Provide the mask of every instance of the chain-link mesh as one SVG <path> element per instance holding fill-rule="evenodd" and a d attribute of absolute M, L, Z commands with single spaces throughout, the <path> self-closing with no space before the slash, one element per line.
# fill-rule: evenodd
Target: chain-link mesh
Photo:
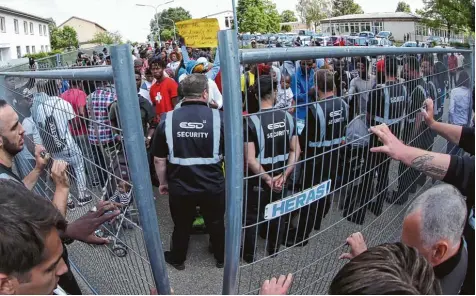
<path fill-rule="evenodd" d="M 67 246 L 71 263 L 85 283 L 82 287 L 84 293 L 113 294 L 149 294 L 151 288 L 155 287 L 144 241 L 144 236 L 139 220 L 139 214 L 135 202 L 123 137 L 114 83 L 103 81 L 71 80 L 60 78 L 48 80 L 7 76 L 5 80 L 5 97 L 17 113 L 24 130 L 25 147 L 15 158 L 15 166 L 21 178 L 25 177 L 35 166 L 34 145 L 43 145 L 53 160 L 61 159 L 68 163 L 68 174 L 71 186 L 68 202 L 67 221 L 74 221 L 86 213 L 100 200 L 113 201 L 122 204 L 121 214 L 114 220 L 104 224 L 95 232 L 98 237 L 109 238 L 109 244 L 94 246 L 79 242 L 74 242 Z M 48 199 L 53 197 L 55 188 L 49 173 L 51 166 L 51 160 L 34 189 L 38 193 Z"/>
<path fill-rule="evenodd" d="M 245 165 L 241 259 L 237 292 L 241 294 L 256 294 L 263 281 L 277 275 L 291 273 L 295 276 L 291 294 L 325 294 L 333 277 L 346 262 L 338 257 L 347 250 L 346 239 L 353 232 L 361 231 L 370 246 L 399 239 L 405 210 L 414 198 L 434 182 L 422 174 L 381 154 L 371 153 L 369 148 L 381 145 L 369 131 L 370 126 L 385 123 L 399 139 L 411 146 L 442 153 L 451 153 L 457 149 L 431 131 L 424 121 L 421 113 L 425 98 L 432 98 L 435 103 L 435 119 L 467 126 L 472 120 L 472 105 L 471 60 L 459 54 L 413 54 L 346 57 L 263 63 L 242 65 L 245 70 L 241 78 L 243 105 Z M 290 135 L 299 137 L 300 159 L 294 160 L 296 145 Z M 286 181 L 281 187 L 275 182 L 281 178 Z M 454 122 L 461 115 L 466 121 Z M 293 118 L 286 119 L 285 111 Z"/>

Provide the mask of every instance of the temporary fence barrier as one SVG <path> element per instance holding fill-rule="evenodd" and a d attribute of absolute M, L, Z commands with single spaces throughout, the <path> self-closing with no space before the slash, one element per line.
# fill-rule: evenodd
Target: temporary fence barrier
<path fill-rule="evenodd" d="M 325 294 L 334 276 L 346 262 L 338 257 L 349 250 L 345 239 L 354 232 L 362 232 L 369 246 L 399 239 L 402 223 L 406 209 L 413 199 L 431 184 L 431 180 L 418 172 L 394 161 L 384 155 L 370 152 L 370 147 L 380 145 L 376 137 L 369 134 L 369 126 L 384 123 L 406 144 L 424 149 L 446 153 L 446 140 L 433 133 L 423 120 L 421 111 L 425 97 L 434 98 L 437 119 L 455 121 L 459 115 L 465 118 L 464 124 L 470 124 L 472 117 L 472 99 L 474 83 L 474 51 L 436 48 L 328 47 L 307 47 L 239 50 L 234 31 L 219 31 L 219 44 L 224 90 L 226 189 L 226 248 L 223 294 L 256 294 L 264 280 L 282 274 L 293 273 L 294 279 L 290 294 Z M 449 109 L 450 93 L 457 88 L 463 92 L 466 99 L 465 111 Z M 448 71 L 446 59 L 451 59 L 450 64 L 454 62 L 453 53 L 458 58 L 458 65 Z M 294 93 L 286 103 L 287 87 Z M 298 145 L 301 151 L 299 160 L 293 160 L 298 153 Z M 395 74 L 385 76 L 385 69 Z M 472 58 L 463 60 L 460 53 Z M 240 65 L 246 70 L 245 74 L 240 73 Z M 275 140 L 286 134 L 286 140 Z M 291 105 L 291 97 L 296 101 L 296 106 Z M 455 151 L 448 145 L 448 153 Z M 279 184 L 284 175 L 286 182 Z"/>
<path fill-rule="evenodd" d="M 71 264 L 87 284 L 84 293 L 107 294 L 149 294 L 156 286 L 160 294 L 169 294 L 170 290 L 158 225 L 149 170 L 143 170 L 149 166 L 138 100 L 131 99 L 137 96 L 130 45 L 120 45 L 111 47 L 113 66 L 84 69 L 51 70 L 28 72 L 0 72 L 0 97 L 6 100 L 17 112 L 25 131 L 25 147 L 15 158 L 16 169 L 20 176 L 25 176 L 35 165 L 32 148 L 36 144 L 42 144 L 50 154 L 53 160 L 65 160 L 68 164 L 68 175 L 72 182 L 67 217 L 68 221 L 74 221 L 89 211 L 99 200 L 110 200 L 123 204 L 121 214 L 113 221 L 102 226 L 96 231 L 96 236 L 109 238 L 109 245 L 89 245 L 82 242 L 74 242 L 67 247 Z M 52 198 L 55 186 L 48 176 L 48 167 L 40 179 L 34 191 L 47 198 Z M 69 90 L 63 89 L 63 81 L 68 81 Z"/>

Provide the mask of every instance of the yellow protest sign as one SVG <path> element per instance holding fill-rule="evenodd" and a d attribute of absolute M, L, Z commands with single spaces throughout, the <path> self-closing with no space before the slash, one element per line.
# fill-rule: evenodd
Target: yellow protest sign
<path fill-rule="evenodd" d="M 217 47 L 218 44 L 217 35 L 219 28 L 218 20 L 215 18 L 206 18 L 202 19 L 193 19 L 175 23 L 181 36 L 185 38 L 187 46 L 198 48 L 202 47 Z"/>

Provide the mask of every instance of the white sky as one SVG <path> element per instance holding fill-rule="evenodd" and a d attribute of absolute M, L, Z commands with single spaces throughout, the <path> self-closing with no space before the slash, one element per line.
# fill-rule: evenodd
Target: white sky
<path fill-rule="evenodd" d="M 118 31 L 124 36 L 124 41 L 128 39 L 132 41 L 144 41 L 149 32 L 149 23 L 153 16 L 155 11 L 149 7 L 139 7 L 134 5 L 137 3 L 155 5 L 169 1 L 167 0 L 0 0 L 0 6 L 6 6 L 14 9 L 46 18 L 52 17 L 58 25 L 65 21 L 72 16 L 84 18 L 97 23 L 104 27 L 110 31 Z M 181 6 L 191 12 L 193 18 L 197 18 L 232 8 L 232 0 L 176 0 L 172 3 L 159 7 L 159 11 L 166 8 Z M 365 12 L 394 12 L 399 0 L 355 0 L 356 3 L 360 4 Z M 295 10 L 297 0 L 272 0 L 276 5 L 279 12 L 288 9 Z M 408 0 L 405 2 L 410 3 L 412 11 L 423 6 L 422 0 Z"/>

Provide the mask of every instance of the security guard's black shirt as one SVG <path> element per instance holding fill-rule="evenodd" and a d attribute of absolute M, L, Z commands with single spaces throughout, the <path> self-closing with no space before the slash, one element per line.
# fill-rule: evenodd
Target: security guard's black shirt
<path fill-rule="evenodd" d="M 225 183 L 223 169 L 223 161 L 211 164 L 204 164 L 184 165 L 172 163 L 170 156 L 182 159 L 208 159 L 213 157 L 214 138 L 213 119 L 212 109 L 208 107 L 205 102 L 193 101 L 186 101 L 182 103 L 181 108 L 168 112 L 163 116 L 156 130 L 152 147 L 152 152 L 155 157 L 162 158 L 169 158 L 167 169 L 168 187 L 170 195 L 211 194 L 217 194 L 222 193 L 225 189 Z M 173 151 L 169 151 L 166 135 L 166 124 L 167 117 L 173 112 L 172 123 Z M 219 126 L 220 130 L 219 149 L 219 154 L 223 156 L 224 150 L 224 129 L 222 112 L 218 110 L 220 119 Z"/>
<path fill-rule="evenodd" d="M 285 171 L 290 148 L 290 137 L 296 134 L 295 128 L 297 124 L 290 114 L 282 110 L 274 109 L 261 109 L 262 113 L 244 117 L 244 143 L 254 143 L 255 149 L 255 156 L 264 169 L 269 175 L 274 176 L 281 174 Z M 248 179 L 254 184 L 259 183 L 259 177 Z M 251 170 L 248 170 L 248 177 L 255 175 Z M 258 131 L 255 124 L 258 123 Z M 261 181 L 263 185 L 265 182 Z"/>
<path fill-rule="evenodd" d="M 407 102 L 407 98 L 404 89 L 403 85 L 397 81 L 388 81 L 383 85 L 379 86 L 370 92 L 369 97 L 367 104 L 367 112 L 370 116 L 372 126 L 378 125 L 382 123 L 378 120 L 376 120 L 376 116 L 386 120 L 395 120 L 403 117 L 405 113 L 405 109 Z M 389 107 L 388 118 L 385 118 L 385 93 L 384 88 L 388 89 L 388 93 L 390 98 Z"/>
<path fill-rule="evenodd" d="M 421 77 L 415 80 L 411 80 L 406 83 L 408 98 L 408 102 L 406 110 L 406 114 L 407 122 L 414 124 L 418 113 L 420 113 L 420 109 L 423 105 L 426 98 L 425 87 L 426 86 L 424 81 Z"/>
<path fill-rule="evenodd" d="M 439 280 L 442 288 L 443 295 L 458 295 L 466 275 L 466 271 L 468 267 L 468 255 L 462 239 L 457 253 L 453 256 L 444 262 L 434 267 L 434 271 L 435 275 Z"/>

